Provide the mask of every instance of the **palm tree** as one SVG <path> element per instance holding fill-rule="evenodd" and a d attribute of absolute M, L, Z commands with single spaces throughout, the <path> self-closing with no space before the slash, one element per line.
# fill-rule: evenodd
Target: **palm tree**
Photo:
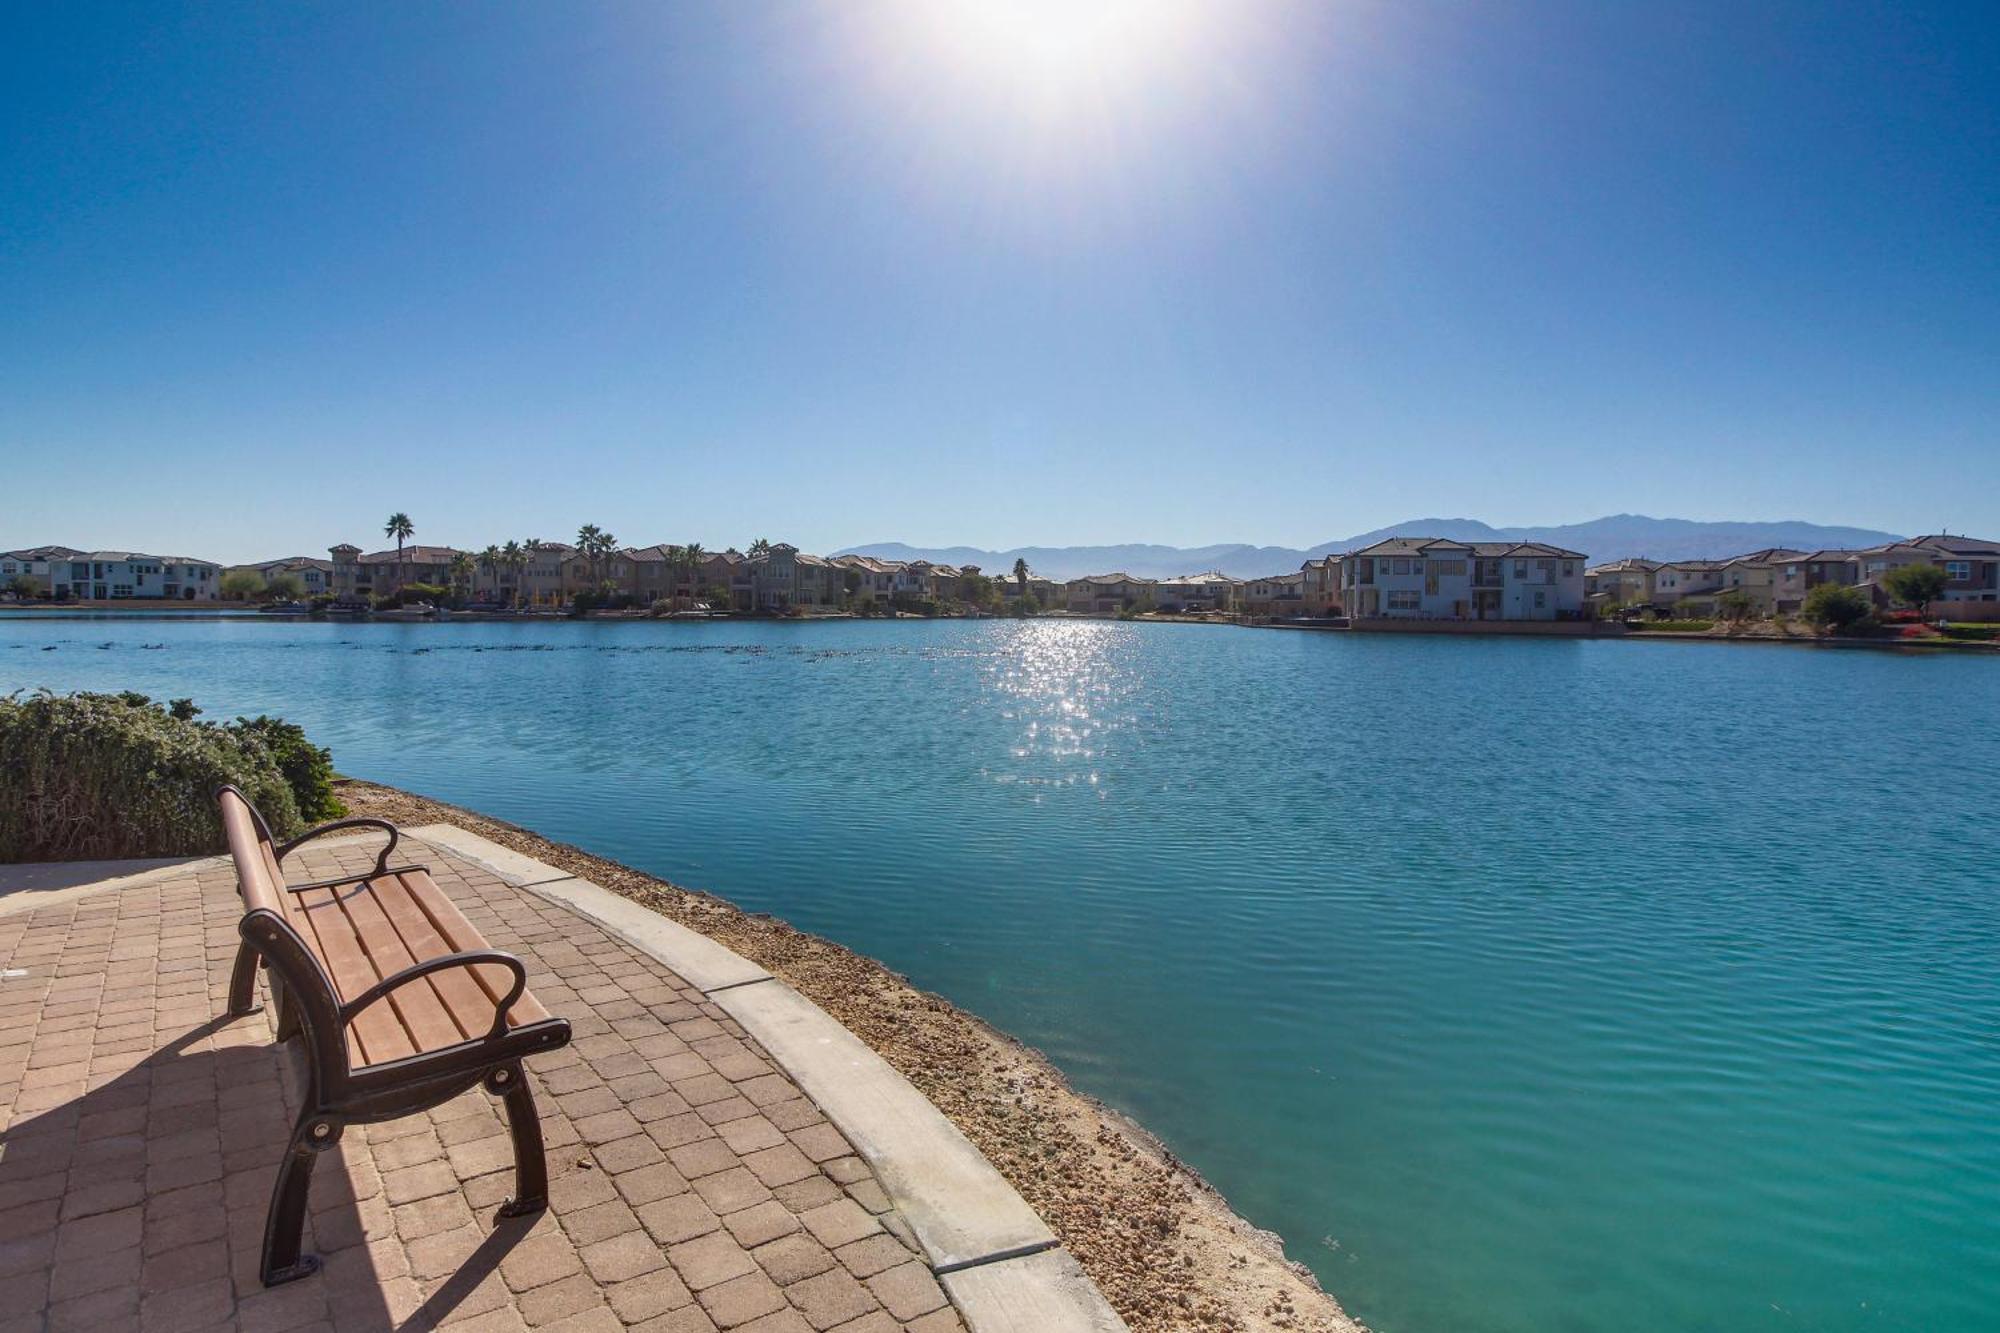
<path fill-rule="evenodd" d="M 686 574 L 686 583 L 690 600 L 695 594 L 702 565 L 708 555 L 699 543 L 689 543 L 682 548 L 682 557 Z"/>
<path fill-rule="evenodd" d="M 503 557 L 501 550 L 497 545 L 489 544 L 477 557 L 478 566 L 490 577 L 494 578 L 497 590 L 498 572 L 502 565 Z"/>
<path fill-rule="evenodd" d="M 1019 591 L 1025 595 L 1030 571 L 1024 557 L 1018 557 L 1014 563 L 1012 572 Z"/>
<path fill-rule="evenodd" d="M 525 569 L 536 561 L 551 547 L 538 538 L 531 537 L 520 542 L 521 557 L 519 563 L 522 576 L 522 586 L 525 593 Z"/>
<path fill-rule="evenodd" d="M 771 544 L 767 539 L 760 537 L 752 542 L 748 549 L 748 555 L 753 558 L 767 555 L 771 548 Z"/>
<path fill-rule="evenodd" d="M 462 597 L 469 589 L 472 577 L 476 567 L 476 561 L 470 553 L 463 551 L 457 551 L 449 563 L 449 570 L 453 591 Z"/>
<path fill-rule="evenodd" d="M 385 535 L 391 537 L 396 541 L 398 558 L 397 564 L 399 585 L 405 581 L 403 550 L 405 540 L 414 535 L 414 525 L 406 513 L 399 511 L 392 514 L 385 524 Z"/>
<path fill-rule="evenodd" d="M 597 524 L 583 524 L 577 532 L 577 546 L 588 562 L 593 583 L 599 582 L 599 562 L 604 551 L 608 535 Z"/>
<path fill-rule="evenodd" d="M 527 556 L 520 542 L 510 539 L 501 550 L 499 559 L 502 566 L 514 575 L 514 603 L 518 607 L 522 592 L 521 573 L 527 562 Z"/>

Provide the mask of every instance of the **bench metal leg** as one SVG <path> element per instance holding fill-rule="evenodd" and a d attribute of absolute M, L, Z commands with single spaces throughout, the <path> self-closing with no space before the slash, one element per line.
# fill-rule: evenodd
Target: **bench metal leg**
<path fill-rule="evenodd" d="M 312 1275 L 321 1268 L 318 1256 L 300 1253 L 312 1170 L 320 1153 L 339 1138 L 338 1129 L 323 1116 L 307 1110 L 295 1128 L 279 1168 L 267 1216 L 261 1272 L 263 1285 L 270 1287 Z"/>
<path fill-rule="evenodd" d="M 531 1089 L 521 1064 L 517 1062 L 494 1070 L 485 1079 L 488 1090 L 502 1096 L 514 1154 L 517 1182 L 516 1193 L 499 1208 L 499 1217 L 512 1218 L 536 1214 L 546 1208 L 548 1189 L 544 1142 Z"/>
<path fill-rule="evenodd" d="M 259 1012 L 263 1006 L 256 1000 L 255 977 L 260 957 L 246 940 L 240 945 L 231 976 L 228 1013 L 232 1017 L 244 1017 Z"/>

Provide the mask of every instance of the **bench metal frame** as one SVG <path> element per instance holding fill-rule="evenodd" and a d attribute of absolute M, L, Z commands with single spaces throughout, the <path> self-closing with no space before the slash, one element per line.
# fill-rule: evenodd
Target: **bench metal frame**
<path fill-rule="evenodd" d="M 318 1257 L 300 1252 L 312 1169 L 319 1155 L 338 1145 L 347 1126 L 398 1119 L 443 1105 L 478 1083 L 503 1102 L 514 1156 L 517 1189 L 498 1211 L 503 1219 L 534 1214 L 546 1208 L 548 1187 L 544 1144 L 532 1093 L 521 1062 L 531 1053 L 563 1047 L 571 1039 L 568 1020 L 556 1018 L 508 1029 L 507 1014 L 526 989 L 526 968 L 513 954 L 491 949 L 457 952 L 424 960 L 384 978 L 345 1004 L 313 948 L 282 914 L 262 906 L 250 908 L 239 923 L 240 944 L 229 991 L 229 1013 L 234 1018 L 257 1012 L 254 978 L 259 963 L 266 967 L 278 1012 L 278 1039 L 302 1038 L 307 1087 L 275 1182 L 263 1240 L 261 1278 L 269 1287 L 316 1273 Z M 484 1035 L 439 1049 L 355 1069 L 349 1061 L 348 1030 L 356 1015 L 405 985 L 449 968 L 496 965 L 512 973 L 512 985 L 496 1006 L 493 1025 Z M 326 834 L 357 827 L 385 829 L 391 838 L 370 874 L 288 888 L 290 892 L 352 884 L 425 867 L 389 865 L 399 834 L 387 821 L 359 818 L 322 825 L 274 849 L 277 859 Z M 245 797 L 261 839 L 270 842 L 268 824 Z"/>

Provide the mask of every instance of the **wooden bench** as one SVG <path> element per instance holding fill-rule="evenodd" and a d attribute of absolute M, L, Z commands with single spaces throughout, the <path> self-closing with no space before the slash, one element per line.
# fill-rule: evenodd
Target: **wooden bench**
<path fill-rule="evenodd" d="M 254 978 L 260 961 L 268 972 L 280 1039 L 302 1038 L 308 1076 L 301 1108 L 274 1187 L 264 1235 L 261 1276 L 267 1287 L 305 1276 L 319 1268 L 317 1257 L 299 1253 L 310 1178 L 316 1156 L 338 1144 L 345 1126 L 393 1119 L 434 1108 L 479 1083 L 503 1100 L 514 1152 L 517 1190 L 499 1212 L 512 1218 L 546 1207 L 547 1180 L 543 1141 L 523 1058 L 569 1042 L 569 1021 L 551 1015 L 526 990 L 526 972 L 517 957 L 491 948 L 421 866 L 393 863 L 400 835 L 384 820 L 361 818 L 336 821 L 277 847 L 262 816 L 234 786 L 224 786 L 216 794 L 246 910 L 228 1002 L 232 1017 L 258 1012 Z M 282 861 L 299 846 L 328 833 L 358 828 L 382 830 L 389 836 L 372 869 L 363 875 L 292 885 L 285 882 Z"/>

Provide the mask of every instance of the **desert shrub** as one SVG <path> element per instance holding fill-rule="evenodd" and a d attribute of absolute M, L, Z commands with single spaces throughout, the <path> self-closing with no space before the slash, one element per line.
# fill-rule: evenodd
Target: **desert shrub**
<path fill-rule="evenodd" d="M 210 854 L 226 846 L 213 794 L 224 782 L 236 784 L 266 817 L 277 837 L 289 836 L 302 826 L 297 801 L 271 750 L 259 734 L 179 717 L 141 697 L 94 694 L 56 695 L 44 693 L 0 697 L 0 861 L 62 860 Z"/>
<path fill-rule="evenodd" d="M 261 715 L 253 719 L 239 718 L 228 729 L 240 739 L 263 745 L 290 788 L 301 819 L 308 823 L 318 823 L 345 815 L 345 807 L 334 795 L 332 785 L 334 773 L 329 750 L 311 744 L 301 727 L 276 718 Z"/>

